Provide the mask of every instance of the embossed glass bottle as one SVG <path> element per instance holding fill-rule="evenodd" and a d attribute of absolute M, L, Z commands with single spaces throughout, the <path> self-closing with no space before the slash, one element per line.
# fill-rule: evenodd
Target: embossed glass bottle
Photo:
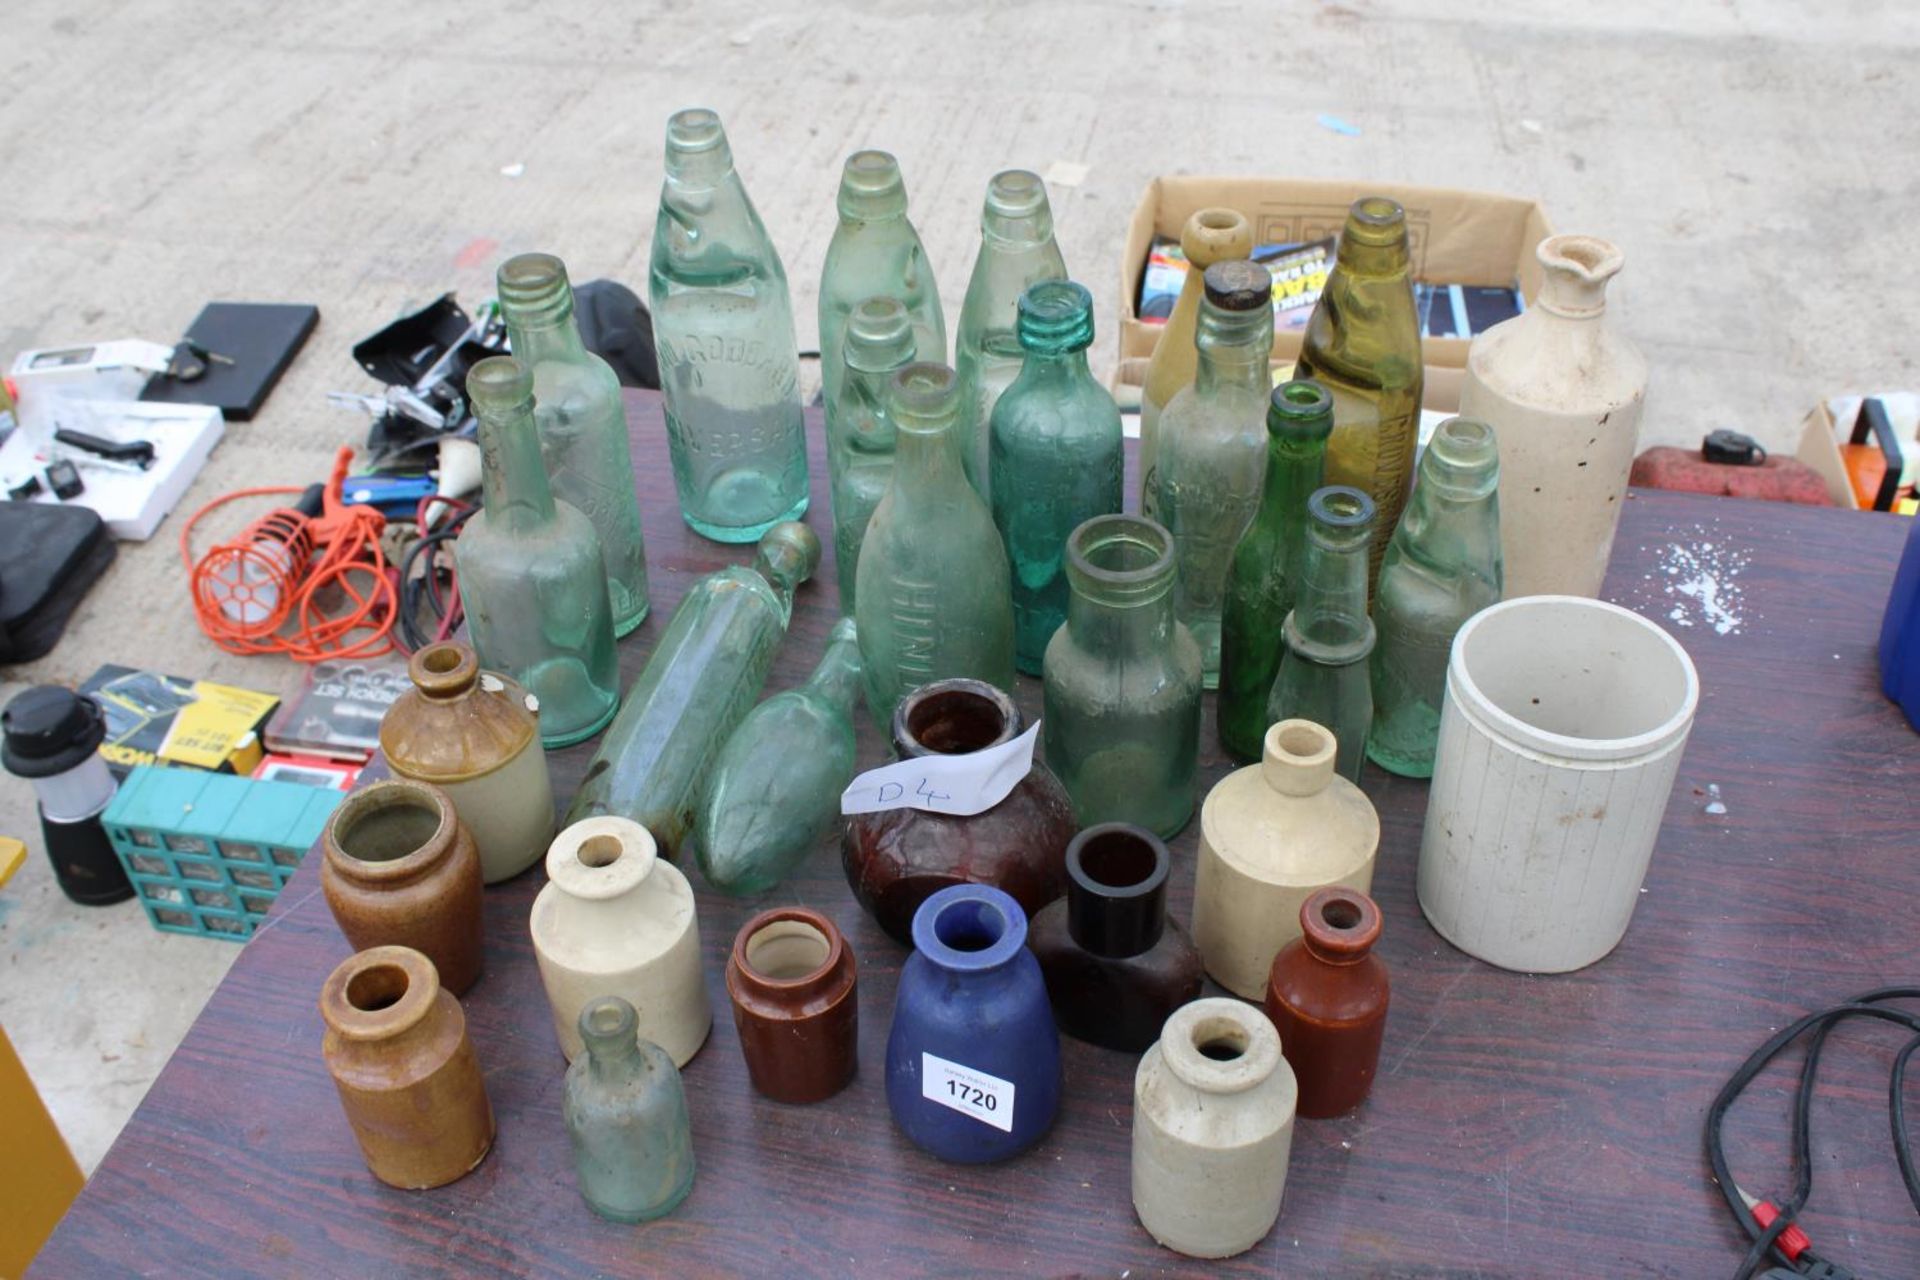
<path fill-rule="evenodd" d="M 779 521 L 799 518 L 808 504 L 807 457 L 798 387 L 798 359 L 787 279 L 781 261 L 738 177 L 718 114 L 698 108 L 679 111 L 668 121 L 665 176 L 652 246 L 649 291 L 675 481 L 684 520 L 699 534 L 725 542 L 753 542 Z"/>
<path fill-rule="evenodd" d="M 936 282 L 919 235 L 907 216 L 907 199 L 897 158 L 885 151 L 864 150 L 847 157 L 836 201 L 840 220 L 829 245 L 820 281 L 818 322 L 824 397 L 829 405 L 838 397 L 845 366 L 843 355 L 849 315 L 862 300 L 873 297 L 897 298 L 911 317 L 914 358 L 942 361 L 946 358 L 946 330 Z"/>
<path fill-rule="evenodd" d="M 1367 612 L 1366 559 L 1375 513 L 1373 501 L 1359 489 L 1331 485 L 1315 492 L 1309 502 L 1310 523 L 1299 591 L 1283 626 L 1286 648 L 1266 709 L 1269 724 L 1291 719 L 1306 719 L 1330 729 L 1337 741 L 1336 773 L 1358 784 L 1373 712 L 1368 663 L 1377 635 Z"/>
<path fill-rule="evenodd" d="M 618 671 L 604 560 L 591 522 L 577 510 L 552 496 L 534 419 L 533 376 L 513 357 L 492 357 L 474 364 L 465 385 L 477 419 L 482 456 L 483 509 L 466 522 L 454 549 L 471 638 L 482 664 L 519 682 L 538 699 L 541 740 L 549 748 L 571 745 L 595 734 L 611 719 L 618 705 Z"/>
<path fill-rule="evenodd" d="M 1381 767 L 1406 777 L 1431 777 L 1452 642 L 1456 632 L 1474 614 L 1502 599 L 1503 572 L 1497 491 L 1499 463 L 1494 431 L 1484 423 L 1456 417 L 1440 424 L 1422 457 L 1412 496 L 1383 561 L 1373 612 L 1379 642 L 1370 659 L 1374 716 L 1366 753 Z"/>
<path fill-rule="evenodd" d="M 1120 414 L 1111 396 L 1091 375 L 1085 353 L 1093 338 L 1092 295 L 1072 281 L 1045 281 L 1029 287 L 1019 302 L 1018 339 L 1027 356 L 1021 371 L 996 404 L 991 417 L 989 469 L 991 510 L 1006 547 L 1012 578 L 1016 667 L 1026 674 L 1039 675 L 1049 642 L 1067 615 L 1066 540 L 1077 526 L 1095 516 L 1120 512 L 1123 501 L 1124 446 Z"/>
<path fill-rule="evenodd" d="M 1266 417 L 1271 385 L 1269 368 L 1273 339 L 1271 276 L 1266 267 L 1240 259 L 1207 267 L 1197 340 L 1198 365 L 1194 384 L 1177 392 L 1161 417 L 1156 472 L 1157 512 L 1174 539 L 1178 569 L 1175 610 L 1201 646 L 1207 688 L 1216 687 L 1219 672 L 1221 616 L 1228 573 L 1235 548 L 1259 506 L 1263 477 Z"/>
<path fill-rule="evenodd" d="M 1010 691 L 1014 683 L 1012 610 L 1007 556 L 987 505 L 967 483 L 958 440 L 959 388 L 955 370 L 940 364 L 915 363 L 895 375 L 888 392 L 888 412 L 897 433 L 896 462 L 891 480 L 870 524 L 859 562 L 856 615 L 870 711 L 882 726 L 890 723 L 896 703 L 909 690 L 938 679 L 969 676 Z"/>
<path fill-rule="evenodd" d="M 875 297 L 858 302 L 848 319 L 843 347 L 845 368 L 837 393 L 825 399 L 825 429 L 834 525 L 836 564 L 841 613 L 852 617 L 856 607 L 857 564 L 868 526 L 892 475 L 896 435 L 885 407 L 886 389 L 894 374 L 914 360 L 915 343 L 910 318 L 904 306 L 895 298 Z"/>
<path fill-rule="evenodd" d="M 1325 388 L 1310 380 L 1295 379 L 1274 390 L 1269 402 L 1267 467 L 1259 510 L 1234 551 L 1224 603 L 1217 722 L 1222 748 L 1244 763 L 1260 759 L 1268 726 L 1267 701 L 1285 649 L 1283 626 L 1298 589 L 1306 539 L 1309 498 L 1322 484 L 1326 443 L 1331 427 L 1331 399 Z"/>
<path fill-rule="evenodd" d="M 994 404 L 1018 374 L 1024 357 L 1016 335 L 1017 302 L 1028 287 L 1042 280 L 1065 280 L 1068 272 L 1053 233 L 1053 216 L 1044 185 L 1036 173 L 1008 169 L 991 178 L 982 214 L 982 245 L 974 265 L 957 328 L 955 361 L 965 404 L 961 415 L 960 448 L 968 479 L 983 496 L 987 496 L 989 427 Z"/>
<path fill-rule="evenodd" d="M 587 1051 L 570 1066 L 565 1079 L 564 1117 L 575 1160 L 576 1177 L 581 1195 L 597 1214 L 612 1221 L 631 1223 L 652 1220 L 671 1212 L 690 1192 L 696 1172 L 688 1109 L 682 1081 L 671 1057 L 661 1047 L 638 1037 L 636 1011 L 628 1001 L 616 996 L 595 1000 L 583 1008 L 578 1025 Z"/>

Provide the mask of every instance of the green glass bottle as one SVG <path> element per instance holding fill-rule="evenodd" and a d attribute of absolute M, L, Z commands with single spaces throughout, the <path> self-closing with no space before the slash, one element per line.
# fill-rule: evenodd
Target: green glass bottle
<path fill-rule="evenodd" d="M 918 362 L 896 374 L 888 390 L 888 413 L 897 433 L 896 460 L 890 483 L 871 521 L 859 560 L 856 613 L 869 709 L 882 726 L 889 724 L 896 704 L 907 691 L 937 679 L 969 676 L 1011 691 L 1014 685 L 1013 632 L 1009 569 L 1005 549 L 986 504 L 967 483 L 959 448 L 959 383 L 953 368 Z"/>
<path fill-rule="evenodd" d="M 786 275 L 777 253 L 733 166 L 730 148 L 717 114 L 704 108 L 676 112 L 667 125 L 666 172 L 652 246 L 649 294 L 674 476 L 683 518 L 698 534 L 724 542 L 753 542 L 779 521 L 798 519 L 809 498 L 806 447 L 798 385 L 798 356 Z"/>
<path fill-rule="evenodd" d="M 1451 646 L 1456 632 L 1472 615 L 1502 599 L 1503 573 L 1497 492 L 1499 463 L 1494 431 L 1482 422 L 1455 417 L 1440 424 L 1422 456 L 1413 493 L 1384 558 L 1373 609 L 1379 640 L 1370 661 L 1374 715 L 1366 752 L 1379 766 L 1402 776 L 1431 778 Z"/>
<path fill-rule="evenodd" d="M 1197 337 L 1198 364 L 1194 384 L 1177 392 L 1161 416 L 1156 471 L 1156 512 L 1174 538 L 1178 568 L 1176 611 L 1201 646 L 1207 688 L 1218 684 L 1224 594 L 1235 548 L 1259 507 L 1264 470 L 1266 417 L 1271 388 L 1269 364 L 1273 341 L 1272 280 L 1267 268 L 1243 259 L 1207 267 Z"/>
<path fill-rule="evenodd" d="M 830 405 L 838 395 L 845 366 L 843 355 L 849 318 L 854 308 L 867 297 L 898 298 L 912 320 L 913 348 L 922 359 L 942 361 L 946 358 L 946 331 L 937 285 L 919 235 L 907 216 L 907 199 L 897 159 L 886 151 L 864 150 L 852 154 L 845 163 L 837 199 L 839 222 L 828 248 L 820 282 L 818 321 L 824 398 Z"/>
<path fill-rule="evenodd" d="M 540 449 L 531 372 L 514 357 L 491 357 L 475 363 L 466 380 L 467 395 L 477 419 L 482 458 L 483 509 L 468 520 L 454 546 L 461 595 L 473 644 L 484 666 L 514 678 L 538 699 L 541 740 L 549 749 L 579 743 L 605 726 L 618 707 L 618 670 L 604 559 L 591 522 L 572 506 L 554 499 Z"/>
<path fill-rule="evenodd" d="M 1072 281 L 1044 281 L 1030 287 L 1020 298 L 1017 333 L 1026 358 L 1019 374 L 996 403 L 991 416 L 989 471 L 992 516 L 1005 544 L 1011 571 L 1017 669 L 1039 676 L 1050 639 L 1067 617 L 1066 542 L 1073 529 L 1092 517 L 1121 511 L 1124 498 L 1124 439 L 1119 411 L 1112 397 L 1090 374 L 1085 351 L 1094 338 L 1091 294 Z"/>
<path fill-rule="evenodd" d="M 1087 520 L 1072 533 L 1065 550 L 1072 593 L 1066 624 L 1055 633 L 1045 653 L 1043 730 L 1047 763 L 1071 794 L 1080 826 L 1116 821 L 1134 823 L 1168 839 L 1185 825 L 1192 813 L 1201 717 L 1202 671 L 1200 648 L 1175 616 L 1173 590 L 1176 569 L 1173 539 L 1159 523 L 1138 516 L 1106 515 Z"/>
<path fill-rule="evenodd" d="M 858 302 L 849 317 L 843 346 L 845 369 L 836 393 L 825 400 L 826 443 L 833 513 L 837 579 L 842 613 L 852 617 L 856 607 L 856 584 L 859 555 L 871 517 L 885 491 L 894 466 L 895 433 L 885 408 L 886 389 L 894 374 L 914 360 L 915 343 L 910 318 L 903 304 L 895 298 L 875 297 Z"/>
<path fill-rule="evenodd" d="M 1286 649 L 1267 704 L 1268 725 L 1292 718 L 1308 719 L 1333 731 L 1338 744 L 1335 770 L 1357 785 L 1373 711 L 1368 662 L 1377 634 L 1367 612 L 1366 563 L 1375 510 L 1371 497 L 1348 486 L 1327 486 L 1315 492 L 1309 501 L 1310 527 L 1296 602 L 1283 625 Z"/>
<path fill-rule="evenodd" d="M 862 671 L 854 620 L 842 617 L 833 630 L 821 660 L 802 687 L 780 692 L 755 707 L 729 736 L 706 781 L 693 830 L 696 861 L 709 884 L 727 894 L 744 895 L 771 890 L 793 872 L 840 819 L 839 798 L 854 775 L 856 743 L 852 709 L 860 694 Z"/>
<path fill-rule="evenodd" d="M 1269 400 L 1266 472 L 1258 512 L 1234 551 L 1224 601 L 1217 720 L 1223 750 L 1242 762 L 1261 759 L 1265 735 L 1272 722 L 1267 718 L 1267 702 L 1285 650 L 1283 626 L 1298 591 L 1308 523 L 1308 500 L 1322 484 L 1326 444 L 1331 428 L 1331 399 L 1325 388 L 1310 380 L 1294 379 L 1273 390 Z"/>
<path fill-rule="evenodd" d="M 688 1107 L 680 1075 L 668 1052 L 639 1036 L 637 1010 L 625 999 L 610 995 L 589 1002 L 582 1010 L 578 1025 L 586 1051 L 570 1065 L 565 1078 L 563 1114 L 573 1153 L 578 1187 L 587 1204 L 602 1217 L 625 1224 L 647 1221 L 669 1214 L 691 1191 L 695 1170 Z"/>
<path fill-rule="evenodd" d="M 1335 263 L 1309 321 L 1294 374 L 1326 384 L 1334 399 L 1334 427 L 1327 454 L 1327 482 L 1359 488 L 1372 496 L 1378 513 L 1370 550 L 1369 587 L 1376 581 L 1382 557 L 1405 501 L 1417 447 L 1424 372 L 1404 209 L 1392 199 L 1373 195 L 1354 202 L 1339 241 Z"/>
<path fill-rule="evenodd" d="M 533 371 L 536 425 L 554 493 L 589 517 L 599 538 L 605 563 L 616 638 L 640 626 L 649 611 L 648 578 L 626 419 L 617 376 L 603 358 L 586 350 L 575 321 L 573 298 L 564 262 L 551 254 L 529 253 L 510 258 L 497 271 L 498 298 L 514 356 Z"/>
<path fill-rule="evenodd" d="M 1024 357 L 1016 334 L 1018 301 L 1029 286 L 1042 280 L 1066 280 L 1067 270 L 1053 233 L 1053 217 L 1044 184 L 1038 175 L 1022 170 L 1007 170 L 991 178 L 982 214 L 982 244 L 973 268 L 957 328 L 955 362 L 963 392 L 960 444 L 968 479 L 983 496 L 987 496 L 989 431 L 994 404 L 1019 373 Z"/>
<path fill-rule="evenodd" d="M 821 550 L 817 535 L 804 524 L 783 521 L 761 538 L 752 567 L 733 565 L 701 578 L 682 598 L 641 673 L 630 686 L 614 722 L 584 774 L 566 822 L 610 813 L 639 822 L 652 833 L 663 856 L 674 858 L 692 822 L 699 789 L 721 747 L 758 699 L 773 659 L 790 623 L 794 591 L 817 569 Z"/>

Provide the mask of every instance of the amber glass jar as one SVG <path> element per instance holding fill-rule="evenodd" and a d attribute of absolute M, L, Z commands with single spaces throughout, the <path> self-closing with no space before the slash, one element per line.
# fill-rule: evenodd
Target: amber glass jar
<path fill-rule="evenodd" d="M 782 1103 L 814 1103 L 835 1095 L 851 1081 L 856 1070 L 858 1021 L 855 957 L 838 928 L 825 915 L 801 906 L 771 909 L 754 916 L 736 933 L 726 971 L 726 983 L 750 1079 L 757 1092 Z"/>
<path fill-rule="evenodd" d="M 1340 885 L 1318 890 L 1303 903 L 1300 914 L 1302 936 L 1280 950 L 1271 967 L 1264 1008 L 1280 1034 L 1284 1054 L 1295 1071 L 1299 1086 L 1299 1115 L 1330 1118 L 1358 1106 L 1370 1093 L 1380 1054 L 1389 1002 L 1389 977 L 1384 963 L 1371 953 L 1383 929 L 1381 913 L 1369 895 Z"/>

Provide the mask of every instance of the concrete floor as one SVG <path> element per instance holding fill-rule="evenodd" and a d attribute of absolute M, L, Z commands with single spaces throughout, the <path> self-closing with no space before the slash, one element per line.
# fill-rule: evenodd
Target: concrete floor
<path fill-rule="evenodd" d="M 0 39 L 0 360 L 25 347 L 128 336 L 171 339 L 208 299 L 316 302 L 323 324 L 256 422 L 233 425 L 187 504 L 242 486 L 320 479 L 336 446 L 362 439 L 365 422 L 324 403 L 328 389 L 372 389 L 347 356 L 354 340 L 447 288 L 477 305 L 501 256 L 534 247 L 562 253 L 579 279 L 608 274 L 643 290 L 666 115 L 696 102 L 722 111 L 740 169 L 789 268 L 802 344 L 812 345 L 817 272 L 835 223 L 833 195 L 842 157 L 869 144 L 897 152 L 952 322 L 971 266 L 984 182 L 999 167 L 1085 165 L 1084 179 L 1051 191 L 1066 261 L 1098 299 L 1097 372 L 1110 367 L 1124 224 L 1148 179 L 1169 172 L 1375 178 L 1536 196 L 1560 229 L 1602 233 L 1627 251 L 1613 303 L 1654 367 L 1648 439 L 1683 441 L 1732 425 L 1784 446 L 1811 404 L 1834 392 L 1913 385 L 1910 304 L 1920 280 L 1906 222 L 1920 137 L 1907 70 L 1920 39 L 1920 9 L 1870 4 L 1541 0 L 1484 6 L 1399 0 L 1277 3 L 584 3 L 562 7 L 360 3 L 258 7 L 177 1 L 130 9 L 17 0 Z M 95 1165 L 235 955 L 230 944 L 155 934 L 133 903 L 94 912 L 66 904 L 40 859 L 30 790 L 0 778 L 0 828 L 34 840 L 34 862 L 0 896 L 0 1016 L 86 1168 Z M 291 663 L 220 655 L 197 631 L 186 606 L 174 518 L 149 545 L 128 546 L 50 658 L 6 673 L 12 682 L 77 681 L 108 660 L 287 692 L 300 678 Z M 209 536 L 237 530 L 244 507 L 212 520 Z M 1359 127 L 1348 137 L 1315 123 L 1323 112 Z"/>

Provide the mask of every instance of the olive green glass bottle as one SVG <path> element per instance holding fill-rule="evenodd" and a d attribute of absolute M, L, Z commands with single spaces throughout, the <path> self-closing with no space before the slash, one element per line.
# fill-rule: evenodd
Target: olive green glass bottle
<path fill-rule="evenodd" d="M 818 319 L 824 399 L 830 405 L 839 393 L 845 367 L 843 356 L 849 319 L 854 308 L 867 297 L 898 298 L 910 317 L 916 358 L 945 361 L 946 329 L 936 283 L 919 235 L 907 216 L 907 198 L 897 158 L 884 151 L 863 149 L 846 160 L 837 197 L 839 223 L 830 242 L 820 280 Z"/>
<path fill-rule="evenodd" d="M 885 407 L 886 389 L 894 374 L 914 360 L 915 343 L 909 313 L 896 298 L 872 297 L 857 303 L 848 318 L 843 348 L 845 368 L 836 393 L 825 400 L 826 441 L 833 515 L 837 579 L 842 613 L 852 617 L 856 607 L 857 564 L 868 526 L 891 477 L 895 452 L 895 433 Z"/>
<path fill-rule="evenodd" d="M 1347 486 L 1327 486 L 1315 492 L 1309 501 L 1310 526 L 1297 601 L 1284 622 L 1285 652 L 1266 708 L 1269 725 L 1285 719 L 1310 719 L 1334 732 L 1337 742 L 1336 772 L 1358 784 L 1373 712 L 1368 660 L 1376 642 L 1375 627 L 1367 613 L 1366 560 L 1376 507 L 1364 492 Z"/>

